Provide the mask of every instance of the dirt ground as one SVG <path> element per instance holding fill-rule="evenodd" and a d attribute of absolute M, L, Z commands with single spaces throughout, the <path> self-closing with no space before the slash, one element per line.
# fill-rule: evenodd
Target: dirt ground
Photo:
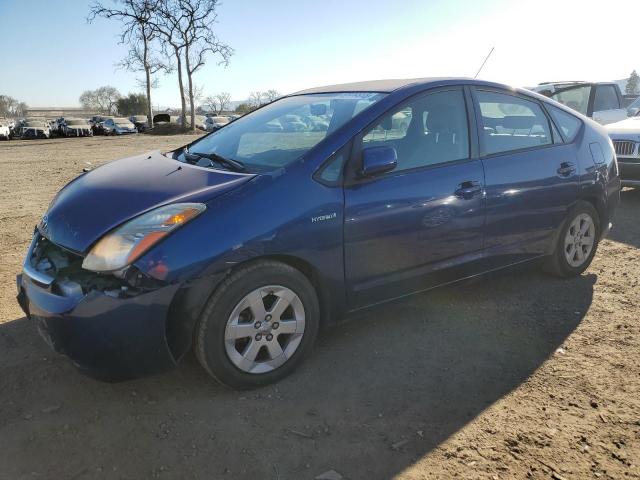
<path fill-rule="evenodd" d="M 624 190 L 614 230 L 602 244 L 591 268 L 580 277 L 569 281 L 550 278 L 531 268 L 492 276 L 464 285 L 441 289 L 371 310 L 322 334 L 310 359 L 293 375 L 278 384 L 249 392 L 232 392 L 211 381 L 190 354 L 174 372 L 120 384 L 100 383 L 80 375 L 65 358 L 52 354 L 15 303 L 15 281 L 34 226 L 56 191 L 91 161 L 95 165 L 130 154 L 181 145 L 187 137 L 133 137 L 0 142 L 0 479 L 146 479 L 312 479 L 332 469 L 346 479 L 425 478 L 640 479 L 640 191 Z"/>

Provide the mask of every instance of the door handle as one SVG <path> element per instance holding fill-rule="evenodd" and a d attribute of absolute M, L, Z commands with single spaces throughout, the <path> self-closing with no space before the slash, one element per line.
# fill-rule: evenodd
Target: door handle
<path fill-rule="evenodd" d="M 557 172 L 559 175 L 567 177 L 571 175 L 576 172 L 576 169 L 574 164 L 570 162 L 562 162 L 557 170 Z"/>
<path fill-rule="evenodd" d="M 460 183 L 454 193 L 457 197 L 469 200 L 482 191 L 482 184 L 478 181 L 466 181 L 461 183 Z"/>

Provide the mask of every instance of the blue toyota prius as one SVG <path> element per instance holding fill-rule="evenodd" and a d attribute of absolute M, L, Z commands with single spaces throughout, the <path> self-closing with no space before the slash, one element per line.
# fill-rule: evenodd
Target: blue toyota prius
<path fill-rule="evenodd" d="M 18 301 L 52 348 L 67 355 L 81 370 L 99 379 L 118 380 L 159 372 L 174 366 L 191 347 L 212 377 L 233 388 L 246 388 L 277 381 L 292 371 L 310 351 L 321 325 L 329 324 L 351 311 L 523 262 L 538 261 L 548 272 L 563 277 L 579 276 L 589 265 L 619 203 L 620 182 L 614 150 L 606 133 L 598 124 L 555 102 L 531 92 L 473 79 L 431 79 L 373 81 L 315 88 L 286 96 L 174 151 L 147 153 L 109 163 L 74 179 L 57 194 L 36 229 L 18 281 Z"/>

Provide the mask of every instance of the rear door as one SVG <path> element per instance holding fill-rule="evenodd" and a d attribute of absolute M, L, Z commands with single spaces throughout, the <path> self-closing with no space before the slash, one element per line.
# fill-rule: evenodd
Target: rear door
<path fill-rule="evenodd" d="M 489 262 L 488 267 L 500 266 L 542 255 L 549 251 L 555 230 L 561 225 L 570 206 L 576 201 L 578 191 L 577 159 L 574 144 L 565 144 L 553 126 L 540 103 L 532 98 L 499 89 L 487 89 L 475 88 L 474 93 L 477 106 L 481 153 L 485 172 L 486 192 L 486 212 L 485 253 Z"/>
<path fill-rule="evenodd" d="M 470 95 L 461 86 L 422 94 L 392 109 L 355 139 L 350 165 L 351 171 L 358 170 L 363 149 L 383 145 L 395 147 L 399 163 L 394 170 L 375 178 L 350 178 L 345 185 L 345 269 L 351 307 L 374 303 L 423 289 L 464 274 L 457 270 L 480 258 L 483 244 L 484 204 L 482 192 L 484 181 L 482 165 L 474 151 L 476 144 L 469 141 L 475 133 L 473 117 L 469 118 L 468 111 L 472 104 Z"/>

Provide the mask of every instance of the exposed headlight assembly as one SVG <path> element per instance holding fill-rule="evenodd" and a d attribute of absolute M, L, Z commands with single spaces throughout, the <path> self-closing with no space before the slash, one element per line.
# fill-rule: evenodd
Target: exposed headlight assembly
<path fill-rule="evenodd" d="M 101 238 L 94 246 L 84 259 L 82 267 L 88 270 L 99 272 L 117 271 L 131 264 L 154 245 L 171 232 L 185 224 L 203 212 L 206 208 L 205 204 L 193 203 L 179 203 L 160 207 L 132 219 Z"/>

